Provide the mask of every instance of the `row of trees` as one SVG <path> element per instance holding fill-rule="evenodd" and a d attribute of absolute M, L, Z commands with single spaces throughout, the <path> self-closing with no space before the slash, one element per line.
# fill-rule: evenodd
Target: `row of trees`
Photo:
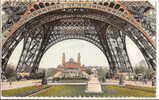
<path fill-rule="evenodd" d="M 144 66 L 136 66 L 134 69 L 135 74 L 138 75 L 140 74 L 144 76 L 143 77 L 150 80 L 154 77 L 155 73 L 151 68 L 148 68 Z"/>
<path fill-rule="evenodd" d="M 15 66 L 10 64 L 8 64 L 6 68 L 5 75 L 6 79 L 10 81 L 14 81 L 24 79 L 41 79 L 43 76 L 43 72 L 34 73 L 30 73 L 30 75 L 29 76 L 25 76 L 23 77 L 17 74 L 16 71 Z"/>
<path fill-rule="evenodd" d="M 134 67 L 134 73 L 129 73 L 128 76 L 129 74 L 134 76 L 134 78 L 132 79 L 133 78 L 130 76 L 128 77 L 131 78 L 130 80 L 138 79 L 136 78 L 138 78 L 138 75 L 142 75 L 143 80 L 144 79 L 146 79 L 150 80 L 154 78 L 155 74 L 155 71 L 154 73 L 153 69 L 147 67 L 141 64 L 140 64 Z M 97 69 L 98 73 L 98 76 L 99 80 L 104 82 L 106 79 L 111 78 L 111 75 L 109 75 L 109 70 L 107 68 L 103 68 L 101 67 Z M 91 69 L 89 69 L 88 68 L 87 73 L 91 74 Z"/>

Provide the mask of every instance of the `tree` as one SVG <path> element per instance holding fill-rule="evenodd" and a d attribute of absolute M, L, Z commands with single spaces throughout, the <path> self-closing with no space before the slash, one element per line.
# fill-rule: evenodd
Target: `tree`
<path fill-rule="evenodd" d="M 155 74 L 155 72 L 151 69 L 147 68 L 145 71 L 144 75 L 145 77 L 146 78 L 151 80 Z"/>
<path fill-rule="evenodd" d="M 151 80 L 154 75 L 154 73 L 153 69 L 149 68 L 147 68 L 147 67 L 140 64 L 141 65 L 136 66 L 134 69 L 135 73 L 138 74 L 142 74 L 144 79 L 150 79 Z"/>
<path fill-rule="evenodd" d="M 97 69 L 98 73 L 98 76 L 99 80 L 104 82 L 106 79 L 106 75 L 108 70 L 106 69 L 108 68 L 99 67 L 101 68 Z"/>
<path fill-rule="evenodd" d="M 135 73 L 138 74 L 144 74 L 144 73 L 146 70 L 146 68 L 142 66 L 136 66 L 134 69 Z"/>
<path fill-rule="evenodd" d="M 5 75 L 7 79 L 15 79 L 16 77 L 16 72 L 13 65 L 9 64 L 8 63 L 5 73 Z"/>
<path fill-rule="evenodd" d="M 90 75 L 91 73 L 92 75 L 92 73 L 91 69 L 87 69 L 86 72 L 86 73 Z"/>
<path fill-rule="evenodd" d="M 43 78 L 43 73 L 42 72 L 39 72 L 35 73 L 31 73 L 29 78 L 34 79 L 39 79 Z"/>

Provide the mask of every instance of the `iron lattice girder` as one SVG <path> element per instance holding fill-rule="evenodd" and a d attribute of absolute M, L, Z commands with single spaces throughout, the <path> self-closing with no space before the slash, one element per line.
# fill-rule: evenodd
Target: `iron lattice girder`
<path fill-rule="evenodd" d="M 33 31 L 32 33 L 31 31 L 31 34 L 26 34 L 24 38 L 24 45 L 22 53 L 17 67 L 17 72 L 22 72 L 26 71 L 27 72 L 31 70 L 31 66 L 33 65 L 34 61 L 35 60 L 37 60 L 33 57 L 37 57 L 37 52 L 39 52 L 40 46 L 42 39 L 42 34 L 39 34 L 43 31 L 41 30 L 35 30 L 38 32 Z M 32 38 L 31 35 L 32 34 L 37 35 L 35 36 L 32 35 Z"/>
<path fill-rule="evenodd" d="M 2 53 L 2 71 L 5 72 L 6 67 L 10 57 L 12 53 L 20 41 L 25 37 L 23 35 L 26 31 L 24 27 L 23 30 L 19 30 L 16 32 L 17 33 L 13 35 L 8 39 L 6 44 L 4 46 L 3 44 Z"/>
<path fill-rule="evenodd" d="M 60 10 L 61 11 L 47 13 L 47 14 L 37 17 L 34 19 L 33 19 L 28 23 L 27 23 L 22 27 L 18 30 L 23 30 L 23 28 L 24 26 L 26 30 L 30 30 L 34 27 L 36 28 L 43 24 L 51 22 L 55 22 L 62 19 L 79 18 L 83 19 L 87 19 L 96 20 L 101 22 L 110 24 L 117 28 L 118 29 L 127 33 L 126 35 L 130 37 L 140 48 L 140 50 L 145 49 L 149 49 L 145 51 L 147 52 L 142 52 L 144 56 L 145 55 L 146 55 L 148 59 L 152 60 L 151 62 L 154 62 L 150 64 L 152 65 L 153 63 L 153 68 L 155 64 L 155 61 L 153 60 L 152 59 L 152 55 L 154 60 L 155 58 L 154 53 L 155 55 L 155 47 L 145 37 L 142 32 L 137 30 L 134 26 L 123 20 L 122 20 L 115 16 L 105 13 L 103 13 L 99 11 L 96 12 L 94 9 L 93 11 L 89 10 L 88 9 L 86 13 L 82 12 L 74 13 L 69 13 L 65 12 L 59 13 L 62 11 Z M 136 37 L 140 37 L 140 33 L 144 40 L 141 39 L 139 43 L 137 42 L 135 42 Z M 11 41 L 9 43 L 8 39 L 5 43 L 6 45 L 10 43 Z M 40 54 L 38 55 L 42 56 L 42 54 Z M 18 35 L 17 31 L 14 33 L 17 33 Z M 40 62 L 40 58 L 38 58 L 39 60 Z M 142 46 L 145 45 L 144 47 Z M 38 66 L 38 61 L 37 64 Z M 5 47 L 4 49 L 6 49 Z M 145 42 L 142 42 L 143 41 Z M 8 58 L 9 60 L 9 57 Z"/>
<path fill-rule="evenodd" d="M 101 41 L 101 45 L 103 45 L 105 52 L 106 55 L 109 63 L 110 69 L 112 73 L 115 73 L 120 71 L 121 72 L 132 72 L 133 70 L 133 69 L 129 60 L 129 58 L 126 50 L 126 46 L 125 39 L 126 35 L 124 34 L 122 34 L 122 32 L 114 27 L 108 24 L 103 24 L 103 25 L 102 29 L 100 23 L 98 22 L 97 21 L 95 25 L 97 30 L 100 31 L 99 34 L 100 39 Z"/>
<path fill-rule="evenodd" d="M 107 58 L 110 68 L 110 72 L 111 70 L 110 74 L 111 72 L 112 74 L 117 72 L 118 69 L 116 65 L 115 67 L 116 63 L 115 60 L 115 56 L 113 56 L 109 47 L 108 43 L 104 37 L 106 30 L 109 24 L 103 24 L 101 28 L 100 24 L 102 23 L 96 22 L 94 23 L 96 27 L 97 32 L 98 30 L 98 34 L 100 41 L 100 42 L 104 50 L 104 53 Z"/>
<path fill-rule="evenodd" d="M 100 32 L 96 32 L 98 31 L 94 29 L 96 29 L 93 23 L 91 23 L 86 20 L 84 21 L 87 21 L 83 23 L 83 24 L 79 24 L 75 22 L 73 22 L 73 18 L 70 24 L 69 25 L 67 21 L 63 23 L 60 23 L 60 22 L 53 26 L 48 26 L 46 27 L 51 27 L 49 31 L 48 41 L 45 45 L 46 45 L 46 49 L 43 51 L 47 51 L 47 48 L 49 48 L 54 44 L 63 40 L 73 38 L 79 38 L 81 35 L 81 39 L 88 41 L 94 44 L 98 47 L 103 51 L 105 49 L 101 47 L 100 48 L 101 44 L 100 45 L 99 41 L 101 38 L 97 37 L 100 35 L 97 35 L 102 33 Z M 30 61 L 34 53 L 30 53 L 32 52 L 32 50 L 28 50 L 28 54 L 24 55 L 25 56 L 26 56 L 30 59 L 20 59 L 20 61 L 18 65 L 17 71 L 19 72 L 20 71 L 25 71 L 23 70 L 27 71 L 27 69 L 26 68 L 34 66 L 34 68 L 32 68 L 32 70 L 36 70 L 38 66 L 36 67 L 35 68 L 36 65 L 34 64 L 39 64 L 40 63 L 40 59 L 37 63 L 34 62 L 36 61 Z M 120 65 L 123 63 L 119 62 L 112 62 L 113 58 L 116 59 L 117 59 L 118 56 L 113 56 L 115 55 L 111 54 L 112 57 L 111 59 L 111 63 L 110 69 L 114 70 L 115 73 L 115 70 L 111 68 L 113 66 L 118 67 L 119 69 L 116 70 L 120 71 L 118 70 L 120 69 L 126 69 L 124 70 L 120 70 L 121 71 L 130 71 L 126 68 L 123 68 L 127 66 L 124 66 L 121 68 L 119 68 L 123 65 Z M 77 26 L 75 27 L 81 30 L 78 30 L 82 32 L 80 33 L 82 34 L 76 33 L 73 31 L 68 31 L 68 34 L 65 30 L 64 32 L 63 29 L 66 30 L 62 27 L 64 26 L 71 27 Z M 110 51 L 109 52 L 109 53 L 107 52 L 108 50 L 106 50 L 107 54 L 108 54 L 112 52 L 112 49 L 109 48 L 111 48 L 110 46 L 112 45 L 107 45 Z M 85 33 L 86 30 L 89 34 L 89 31 L 93 32 L 93 34 L 89 35 L 90 37 L 87 36 L 87 33 Z M 41 52 L 40 55 L 42 56 L 38 56 L 38 58 L 41 59 L 41 58 L 44 53 L 45 52 Z M 89 27 L 85 29 L 86 28 L 80 27 L 82 26 L 84 25 L 88 25 L 84 27 Z M 95 42 L 93 38 L 95 36 L 96 38 Z M 37 44 L 37 41 L 39 44 L 39 41 L 35 40 L 36 44 Z M 36 36 L 32 36 L 33 40 L 35 37 Z M 35 47 L 30 45 L 30 47 L 28 48 Z M 27 64 L 30 62 L 32 62 L 32 66 L 31 63 L 29 64 L 31 65 Z M 37 33 L 38 35 L 38 33 L 35 29 L 35 33 Z M 124 54 L 117 54 L 121 56 Z M 104 28 L 104 30 L 106 30 L 105 26 Z M 47 43 L 48 45 L 50 47 L 47 47 Z M 111 57 L 110 56 L 111 55 L 107 56 L 107 57 Z M 49 38 L 50 37 L 55 37 L 53 38 Z M 90 28 L 92 29 L 94 30 L 90 30 Z M 82 23 L 82 20 L 80 22 Z M 105 24 L 106 28 L 107 26 Z M 118 65 L 118 66 L 115 65 L 119 64 Z M 101 25 L 96 25 L 99 26 Z M 32 32 L 31 35 L 33 34 Z M 47 33 L 42 33 L 45 34 Z M 37 51 L 39 50 L 38 48 Z M 25 57 L 20 57 L 23 58 Z M 58 29 L 57 27 L 58 25 Z M 43 45 L 45 44 L 41 44 Z M 25 51 L 24 49 L 23 51 Z M 116 51 L 115 49 L 114 51 Z M 25 63 L 23 63 L 24 61 Z M 29 62 L 27 63 L 25 62 Z M 91 24 L 93 25 L 90 25 Z M 49 40 L 50 39 L 52 40 Z M 32 55 L 29 55 L 30 54 Z"/>
<path fill-rule="evenodd" d="M 11 36 L 9 35 L 12 34 L 22 25 L 25 24 L 32 19 L 38 16 L 40 16 L 47 13 L 54 11 L 56 11 L 60 9 L 71 8 L 74 13 L 78 12 L 79 11 L 75 9 L 83 8 L 87 8 L 100 11 L 104 13 L 106 13 L 116 16 L 121 19 L 127 21 L 125 22 L 129 22 L 131 24 L 143 33 L 145 34 L 145 35 L 151 43 L 153 43 L 153 39 L 152 41 L 148 36 L 149 35 L 145 33 L 141 25 L 135 20 L 133 16 L 131 16 L 129 12 L 128 12 L 126 8 L 125 9 L 118 4 L 117 3 L 118 2 L 108 2 L 110 3 L 106 2 L 104 3 L 100 2 L 96 3 L 98 2 L 87 2 L 87 5 L 86 2 L 76 1 L 78 2 L 72 2 L 66 3 L 68 2 L 59 3 L 61 2 L 51 3 L 51 5 L 46 6 L 48 5 L 43 4 L 43 2 L 37 2 L 32 4 L 33 8 L 35 8 L 35 10 L 31 11 L 30 7 L 28 10 L 30 10 L 26 12 L 25 16 L 22 17 L 21 20 L 20 20 L 14 25 L 10 31 L 11 32 L 6 32 L 5 36 L 4 34 L 5 39 L 9 39 L 7 38 Z M 119 6 L 119 8 L 115 8 L 112 6 L 117 6 L 117 5 Z M 42 4 L 44 6 L 39 6 Z M 107 4 L 109 5 L 105 5 L 105 3 Z"/>
<path fill-rule="evenodd" d="M 96 47 L 100 47 L 98 48 L 102 49 L 99 44 L 99 39 L 95 30 L 94 26 L 90 25 L 88 24 L 90 24 L 89 19 L 81 19 L 77 18 L 74 18 L 70 19 L 60 20 L 56 25 L 55 23 L 55 27 L 54 25 L 51 31 L 53 32 L 50 35 L 49 39 L 49 43 L 47 44 L 51 44 L 53 40 L 54 42 L 55 40 L 55 43 L 58 41 L 65 39 L 70 39 L 74 38 L 79 39 L 83 39 L 93 43 L 96 45 L 99 45 Z M 71 21 L 68 21 L 69 20 Z"/>
<path fill-rule="evenodd" d="M 135 41 L 134 42 L 140 50 L 142 53 L 149 67 L 154 68 L 152 69 L 156 70 L 156 49 L 151 46 L 151 45 L 143 35 L 144 34 L 140 34 L 139 35 L 138 30 L 132 32 L 137 33 L 135 34 L 129 34 L 131 39 L 131 40 Z M 131 30 L 131 28 L 130 28 L 127 30 Z"/>
<path fill-rule="evenodd" d="M 109 26 L 106 31 L 105 38 L 108 44 L 112 54 L 112 56 L 116 56 L 114 58 L 116 59 L 114 59 L 116 63 L 116 65 L 115 63 L 116 68 L 120 68 L 116 70 L 119 70 L 117 71 L 126 72 L 132 72 L 133 70 L 130 62 L 129 59 L 126 48 L 125 40 L 125 36 L 127 36 L 121 32 L 122 31 L 116 29 L 115 27 Z"/>
<path fill-rule="evenodd" d="M 97 33 L 94 32 L 93 36 L 92 34 L 88 34 L 83 31 L 87 31 L 88 32 L 90 28 L 89 28 L 90 26 L 88 22 L 86 19 L 87 22 L 82 24 L 80 24 L 72 22 L 72 24 L 62 23 L 56 23 L 58 24 L 52 23 L 51 25 L 45 24 L 49 29 L 49 31 L 47 31 L 48 37 L 43 39 L 40 39 L 43 37 L 39 37 L 39 38 L 33 33 L 37 33 L 36 35 L 42 36 L 42 34 L 45 36 L 46 33 L 42 33 L 41 33 L 37 31 L 43 28 L 39 27 L 35 29 L 27 36 L 25 36 L 26 39 L 24 40 L 32 39 L 23 44 L 29 48 L 24 48 L 22 54 L 22 55 L 19 62 L 17 69 L 18 72 L 29 71 L 29 67 L 30 68 L 33 68 L 30 70 L 35 71 L 37 69 L 40 62 L 41 58 L 46 51 L 53 45 L 58 42 L 62 41 L 63 40 L 74 38 L 81 39 L 85 40 L 94 44 L 100 49 L 103 51 L 103 49 L 99 43 L 99 38 L 97 37 Z M 73 32 L 75 31 L 70 32 L 66 33 L 68 32 L 63 31 L 63 26 L 65 26 L 66 25 L 70 25 L 66 27 L 74 27 L 75 24 L 79 30 L 81 34 L 77 33 Z M 36 44 L 40 43 L 39 41 L 39 40 L 43 41 L 46 43 L 41 43 L 42 44 L 40 45 L 45 47 L 41 50 L 35 48 L 40 46 Z M 86 29 L 80 26 L 82 25 L 82 26 L 87 24 L 86 28 L 87 26 L 88 28 Z M 38 53 L 35 52 L 38 52 L 40 51 L 40 56 L 39 56 L 34 55 Z M 35 61 L 34 61 L 33 57 L 38 57 L 37 59 L 39 60 Z M 27 53 L 23 53 L 26 51 L 27 51 Z M 92 30 L 91 30 L 92 33 L 94 31 Z M 41 30 L 42 32 L 45 30 Z M 29 46 L 26 45 L 29 44 Z M 58 29 L 57 27 L 58 25 Z M 95 29 L 94 27 L 93 29 Z M 36 47 L 34 46 L 36 45 Z M 34 52 L 32 52 L 33 50 Z M 34 65 L 34 69 L 33 67 Z M 27 67 L 28 69 L 26 69 Z M 91 27 L 92 29 L 92 26 Z M 35 35 L 32 35 L 33 34 Z M 35 42 L 32 42 L 33 41 Z"/>
<path fill-rule="evenodd" d="M 17 67 L 16 71 L 19 72 L 31 72 L 35 70 L 36 69 L 35 65 L 36 67 L 38 63 L 37 62 L 39 61 L 39 57 L 41 57 L 41 52 L 42 54 L 46 45 L 48 36 L 47 34 L 49 34 L 49 27 L 44 26 L 46 25 L 41 25 L 41 26 L 37 28 L 33 28 L 31 31 L 30 30 L 28 34 L 25 34 L 24 39 L 24 45 L 22 53 L 18 64 Z M 34 66 L 35 68 L 33 68 Z"/>
<path fill-rule="evenodd" d="M 2 7 L 3 7 L 6 13 L 8 13 L 8 11 L 14 11 L 13 13 L 15 13 L 12 15 L 17 15 L 17 13 L 18 11 L 18 15 L 23 15 L 22 11 L 23 12 L 25 12 L 27 7 L 30 9 L 27 9 L 31 11 L 34 10 L 35 12 L 35 6 L 34 8 L 35 4 L 39 9 L 50 6 L 54 4 L 64 3 L 64 4 L 68 2 L 69 1 L 61 1 L 63 2 L 59 1 L 58 2 L 56 1 L 45 1 L 35 2 L 37 3 L 30 1 L 10 1 L 4 0 L 6 1 L 2 3 Z M 91 0 L 89 1 L 85 1 L 83 2 L 93 3 L 98 5 L 99 4 L 100 6 L 104 6 L 103 5 L 108 7 L 112 9 L 113 8 L 115 8 L 115 10 L 119 10 L 120 12 L 120 8 L 124 10 L 127 10 L 131 12 L 133 10 L 130 8 L 135 7 L 133 8 L 140 8 L 145 10 L 143 11 L 146 11 L 150 9 L 148 8 L 153 8 L 153 7 L 149 2 L 145 1 L 132 1 L 134 2 L 128 1 L 115 2 L 113 1 L 104 1 L 106 2 L 96 1 Z M 75 3 L 81 3 L 84 1 L 72 1 Z M 127 8 L 125 9 L 121 8 L 121 6 L 125 6 Z M 7 22 L 6 25 L 9 26 L 10 26 L 10 23 Z M 20 11 L 18 10 L 15 11 L 14 9 L 18 9 L 17 8 L 19 9 L 20 7 Z M 10 17 L 8 20 L 8 21 L 13 18 L 14 17 Z M 110 6 L 113 4 L 114 7 Z M 138 11 L 138 9 L 137 10 L 136 12 L 135 10 L 136 14 Z M 72 2 L 71 0 L 70 3 Z M 19 16 L 15 16 L 17 17 Z M 14 22 L 16 22 L 15 20 Z M 42 5 L 44 6 L 41 6 Z M 9 9 L 11 10 L 8 10 Z"/>

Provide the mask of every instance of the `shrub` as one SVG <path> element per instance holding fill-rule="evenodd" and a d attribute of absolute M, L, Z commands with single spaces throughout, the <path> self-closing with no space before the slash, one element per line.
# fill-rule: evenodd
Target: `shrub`
<path fill-rule="evenodd" d="M 39 79 L 43 78 L 43 73 L 41 72 L 37 73 L 31 73 L 29 77 L 27 78 L 35 79 Z"/>
<path fill-rule="evenodd" d="M 9 64 L 8 63 L 5 73 L 6 78 L 9 79 L 15 77 L 16 77 L 16 72 L 13 65 Z"/>

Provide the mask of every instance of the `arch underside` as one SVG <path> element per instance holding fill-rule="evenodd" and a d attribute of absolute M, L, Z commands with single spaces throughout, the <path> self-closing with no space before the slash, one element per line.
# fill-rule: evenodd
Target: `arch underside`
<path fill-rule="evenodd" d="M 3 65 L 2 70 L 5 71 L 6 66 L 9 59 L 13 51 L 19 42 L 20 40 L 24 38 L 24 45 L 23 49 L 17 68 L 17 72 L 35 72 L 38 68 L 41 59 L 45 52 L 54 44 L 63 40 L 76 38 L 77 39 L 81 39 L 85 40 L 94 44 L 104 53 L 107 58 L 110 68 L 112 72 L 116 72 L 120 71 L 125 72 L 129 72 L 133 71 L 128 55 L 126 50 L 125 37 L 126 36 L 130 37 L 139 48 L 144 56 L 149 67 L 155 70 L 156 66 L 156 55 L 155 48 L 146 38 L 143 33 L 138 30 L 127 22 L 117 17 L 110 14 L 100 12 L 100 11 L 96 12 L 95 10 L 84 9 L 84 11 L 76 13 L 64 12 L 62 10 L 56 11 L 51 12 L 37 17 L 33 19 L 21 27 L 7 40 L 3 46 L 2 53 L 2 59 Z"/>

